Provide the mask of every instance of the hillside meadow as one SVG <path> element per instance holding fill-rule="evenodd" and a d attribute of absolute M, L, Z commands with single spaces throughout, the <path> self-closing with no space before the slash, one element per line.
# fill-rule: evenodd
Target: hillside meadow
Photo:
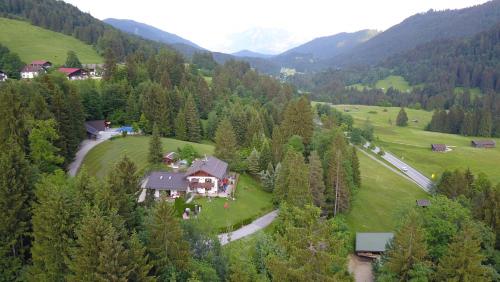
<path fill-rule="evenodd" d="M 387 107 L 352 105 L 335 105 L 334 107 L 341 111 L 348 110 L 348 114 L 352 115 L 356 126 L 362 126 L 368 118 L 375 128 L 376 143 L 386 150 L 394 154 L 419 170 L 431 179 L 433 174 L 439 175 L 445 170 L 463 169 L 470 168 L 474 174 L 484 173 L 494 182 L 500 182 L 500 176 L 498 164 L 500 157 L 500 148 L 488 149 L 472 148 L 469 143 L 474 139 L 493 139 L 500 145 L 500 139 L 496 138 L 469 137 L 458 135 L 424 131 L 425 127 L 432 118 L 432 112 L 422 110 L 406 109 L 410 124 L 406 127 L 399 127 L 394 124 L 400 108 L 396 107 Z M 451 152 L 431 152 L 430 145 L 434 143 L 443 144 L 451 147 Z"/>
<path fill-rule="evenodd" d="M 70 50 L 75 51 L 77 55 L 82 63 L 102 63 L 103 59 L 92 46 L 86 44 L 73 37 L 31 25 L 30 23 L 22 21 L 4 18 L 0 18 L 0 43 L 19 55 L 22 61 L 28 63 L 34 60 L 47 60 L 57 65 L 61 65 L 65 63 L 67 54 Z"/>

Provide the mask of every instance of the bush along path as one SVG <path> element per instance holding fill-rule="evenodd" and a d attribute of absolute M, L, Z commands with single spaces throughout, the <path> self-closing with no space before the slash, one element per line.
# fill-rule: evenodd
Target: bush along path
<path fill-rule="evenodd" d="M 275 210 L 255 220 L 251 223 L 231 232 L 219 234 L 218 237 L 221 243 L 221 245 L 225 245 L 231 242 L 248 236 L 253 234 L 258 231 L 263 229 L 273 222 L 277 218 L 278 210 Z"/>

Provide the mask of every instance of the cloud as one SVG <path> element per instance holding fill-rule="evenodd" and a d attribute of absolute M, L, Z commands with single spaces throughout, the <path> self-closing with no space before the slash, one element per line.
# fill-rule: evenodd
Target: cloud
<path fill-rule="evenodd" d="M 253 27 L 244 31 L 232 34 L 228 36 L 223 49 L 234 52 L 246 49 L 249 49 L 256 52 L 268 54 L 277 54 L 301 43 L 301 41 L 290 32 L 284 29 L 276 28 Z"/>

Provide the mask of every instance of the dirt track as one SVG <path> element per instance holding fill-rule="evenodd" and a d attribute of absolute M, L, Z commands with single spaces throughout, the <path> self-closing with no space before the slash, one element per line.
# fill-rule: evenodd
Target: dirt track
<path fill-rule="evenodd" d="M 348 269 L 350 273 L 354 276 L 356 282 L 370 282 L 374 281 L 374 278 L 372 268 L 371 260 L 364 258 L 359 257 L 353 254 L 352 254 L 350 255 L 349 256 L 349 262 Z"/>

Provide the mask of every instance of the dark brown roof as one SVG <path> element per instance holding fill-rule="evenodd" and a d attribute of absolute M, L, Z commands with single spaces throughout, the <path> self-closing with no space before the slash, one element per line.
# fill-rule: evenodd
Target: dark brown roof
<path fill-rule="evenodd" d="M 210 175 L 215 177 L 221 179 L 225 177 L 227 173 L 228 165 L 227 163 L 214 157 L 210 156 L 210 157 L 197 160 L 196 159 L 188 169 L 185 176 L 189 176 L 194 174 L 197 172 L 201 171 L 205 172 Z"/>
<path fill-rule="evenodd" d="M 43 70 L 44 71 L 45 71 L 44 67 L 40 65 L 26 65 L 22 70 L 22 72 L 39 72 Z"/>
<path fill-rule="evenodd" d="M 445 151 L 446 149 L 446 145 L 444 144 L 431 144 L 431 148 L 436 151 Z"/>
<path fill-rule="evenodd" d="M 144 185 L 144 188 L 159 190 L 167 190 L 186 191 L 188 186 L 188 182 L 183 173 L 162 172 L 156 171 L 158 172 L 151 172 L 148 177 Z"/>
<path fill-rule="evenodd" d="M 90 127 L 96 130 L 97 131 L 105 131 L 106 127 L 105 126 L 105 120 L 94 120 L 90 121 L 86 121 L 85 124 L 85 125 L 87 128 Z"/>
<path fill-rule="evenodd" d="M 496 144 L 494 140 L 472 140 L 472 142 L 474 145 L 485 146 L 495 146 L 495 144 Z"/>
<path fill-rule="evenodd" d="M 417 206 L 424 207 L 430 206 L 430 201 L 427 199 L 418 199 L 420 200 L 416 200 L 416 202 Z"/>

